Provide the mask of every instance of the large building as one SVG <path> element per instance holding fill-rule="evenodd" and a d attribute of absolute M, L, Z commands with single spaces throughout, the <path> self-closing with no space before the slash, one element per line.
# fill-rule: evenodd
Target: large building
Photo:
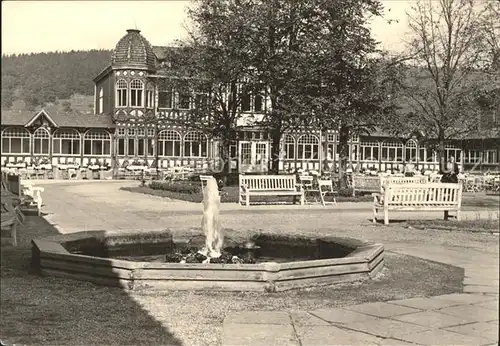
<path fill-rule="evenodd" d="M 135 29 L 130 29 L 118 42 L 113 52 L 110 65 L 95 77 L 94 114 L 85 114 L 75 111 L 64 111 L 47 108 L 35 112 L 19 111 L 1 111 L 2 164 L 24 162 L 28 165 L 43 163 L 58 164 L 72 162 L 84 166 L 99 162 L 114 167 L 143 163 L 151 167 L 191 166 L 205 169 L 218 164 L 219 143 L 203 134 L 168 121 L 189 111 L 195 104 L 191 95 L 174 90 L 169 86 L 167 73 L 169 66 L 165 53 L 171 48 L 153 46 Z M 418 137 L 410 135 L 406 138 L 392 138 L 380 131 L 367 136 L 354 136 L 349 144 L 351 163 L 355 166 L 380 170 L 401 168 L 405 161 L 413 160 L 420 169 L 437 169 L 436 153 L 418 142 Z M 319 132 L 289 133 L 283 136 L 279 166 L 280 171 L 290 171 L 299 168 L 321 170 L 326 160 L 334 168 L 338 160 L 336 132 L 323 133 Z M 455 157 L 466 169 L 489 170 L 498 170 L 500 142 L 497 127 L 484 136 L 446 143 L 446 155 Z M 254 126 L 248 126 L 238 133 L 238 138 L 231 145 L 232 169 L 241 172 L 267 171 L 270 153 L 270 139 L 268 133 Z M 265 98 L 252 98 L 244 105 L 247 115 L 259 115 L 267 105 Z M 324 145 L 328 148 L 328 155 L 324 157 Z"/>

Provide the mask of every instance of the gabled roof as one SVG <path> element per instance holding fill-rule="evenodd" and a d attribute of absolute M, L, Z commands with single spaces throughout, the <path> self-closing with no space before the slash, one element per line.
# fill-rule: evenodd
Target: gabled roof
<path fill-rule="evenodd" d="M 52 122 L 54 127 L 94 128 L 113 128 L 114 126 L 111 115 L 103 114 L 99 115 L 87 114 L 75 111 L 64 112 L 53 108 L 46 108 L 39 111 L 21 111 L 1 110 L 0 113 L 1 124 L 4 126 L 28 126 L 34 122 L 40 116 L 44 115 Z"/>
<path fill-rule="evenodd" d="M 50 121 L 52 126 L 54 127 L 58 127 L 57 123 L 48 115 L 46 111 L 42 109 L 43 110 L 41 110 L 31 118 L 32 119 L 23 126 L 27 127 L 30 126 L 39 118 L 43 116 L 44 116 Z"/>

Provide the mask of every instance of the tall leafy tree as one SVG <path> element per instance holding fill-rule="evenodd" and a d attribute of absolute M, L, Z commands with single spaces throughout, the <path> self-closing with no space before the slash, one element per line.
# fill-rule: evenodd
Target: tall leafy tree
<path fill-rule="evenodd" d="M 412 110 L 400 122 L 394 124 L 401 129 L 420 129 L 428 139 L 435 141 L 440 162 L 444 162 L 444 148 L 446 140 L 463 136 L 479 131 L 480 110 L 477 106 L 476 97 L 479 91 L 486 87 L 489 79 L 488 74 L 483 73 L 484 68 L 486 33 L 484 29 L 482 7 L 472 0 L 441 0 L 437 1 L 419 0 L 408 14 L 409 27 L 411 31 L 411 38 L 408 44 L 406 55 L 412 58 L 412 63 L 407 70 L 404 88 L 404 98 Z"/>
<path fill-rule="evenodd" d="M 255 8 L 252 1 L 246 1 L 200 0 L 195 2 L 194 6 L 189 9 L 188 13 L 190 20 L 193 24 L 190 30 L 190 39 L 185 42 L 180 42 L 178 49 L 172 50 L 169 57 L 172 65 L 170 71 L 170 82 L 177 89 L 190 94 L 194 101 L 194 108 L 185 113 L 184 117 L 174 121 L 199 130 L 221 141 L 221 151 L 220 156 L 224 163 L 224 172 L 229 171 L 230 142 L 236 139 L 236 133 L 243 120 L 244 114 L 241 107 L 243 99 L 248 93 L 254 92 L 256 88 L 251 77 L 253 72 L 251 42 L 255 41 L 256 32 L 253 28 L 252 18 Z"/>
<path fill-rule="evenodd" d="M 383 14 L 380 2 L 368 0 L 348 1 L 326 1 L 317 1 L 310 18 L 312 24 L 307 30 L 304 41 L 306 56 L 302 61 L 300 75 L 304 80 L 297 84 L 303 86 L 297 89 L 295 97 L 305 113 L 309 110 L 309 123 L 323 130 L 339 130 L 339 171 L 342 179 L 350 156 L 348 142 L 351 136 L 372 130 L 383 122 L 387 122 L 394 112 L 395 105 L 393 96 L 398 88 L 400 75 L 399 63 L 377 50 L 377 44 L 372 37 L 367 25 L 369 18 Z M 326 145 L 323 149 L 326 158 Z"/>

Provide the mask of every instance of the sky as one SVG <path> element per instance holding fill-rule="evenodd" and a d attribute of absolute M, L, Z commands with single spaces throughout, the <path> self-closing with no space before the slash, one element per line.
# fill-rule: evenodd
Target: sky
<path fill-rule="evenodd" d="M 12 0 L 2 2 L 2 54 L 99 49 L 113 49 L 120 38 L 126 34 L 126 29 L 135 28 L 139 29 L 152 45 L 167 45 L 175 40 L 186 37 L 186 8 L 190 2 L 177 0 L 165 1 L 39 1 L 26 1 Z M 373 20 L 372 29 L 374 37 L 381 42 L 383 48 L 395 51 L 402 50 L 402 38 L 407 30 L 405 17 L 412 0 L 383 0 L 386 16 Z M 399 23 L 388 24 L 386 19 L 398 19 Z"/>

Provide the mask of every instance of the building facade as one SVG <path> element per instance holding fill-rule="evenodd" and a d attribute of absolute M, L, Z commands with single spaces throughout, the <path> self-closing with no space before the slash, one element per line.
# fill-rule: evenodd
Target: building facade
<path fill-rule="evenodd" d="M 118 42 L 113 52 L 110 65 L 95 77 L 94 114 L 85 114 L 74 111 L 63 112 L 55 109 L 47 108 L 35 112 L 19 111 L 1 111 L 2 164 L 24 162 L 28 165 L 44 163 L 57 164 L 75 163 L 81 166 L 96 164 L 112 167 L 123 167 L 130 164 L 164 168 L 175 166 L 190 166 L 201 169 L 220 167 L 219 156 L 219 143 L 205 134 L 173 123 L 169 120 L 181 117 L 196 105 L 191 93 L 175 90 L 169 85 L 167 72 L 169 67 L 165 52 L 172 48 L 153 46 L 135 29 L 130 29 Z M 385 171 L 391 169 L 401 169 L 406 161 L 412 160 L 419 169 L 437 169 L 438 162 L 435 152 L 419 142 L 416 136 L 405 138 L 394 138 L 380 132 L 369 135 L 353 136 L 349 142 L 350 162 L 355 167 Z M 320 170 L 338 166 L 338 139 L 335 131 L 328 132 L 312 131 L 301 133 L 288 133 L 283 136 L 280 150 L 279 171 L 292 171 L 299 169 Z M 269 168 L 271 143 L 269 134 L 257 126 L 247 126 L 237 134 L 237 139 L 231 145 L 231 168 L 240 172 L 266 172 Z M 499 170 L 500 141 L 497 135 L 450 142 L 446 144 L 446 154 L 461 162 L 465 170 Z M 242 111 L 250 116 L 259 116 L 268 105 L 266 98 L 247 96 L 242 105 Z"/>

